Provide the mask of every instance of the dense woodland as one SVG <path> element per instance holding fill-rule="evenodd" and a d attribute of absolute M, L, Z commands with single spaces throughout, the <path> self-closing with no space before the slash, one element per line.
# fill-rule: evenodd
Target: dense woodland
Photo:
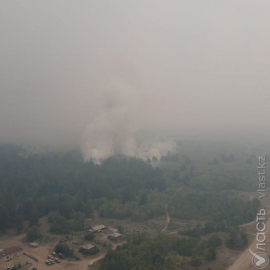
<path fill-rule="evenodd" d="M 0 147 L 0 221 L 0 230 L 16 227 L 20 231 L 23 220 L 28 220 L 31 226 L 36 225 L 40 217 L 47 215 L 52 212 L 59 212 L 56 216 L 59 220 L 59 215 L 65 219 L 70 220 L 76 218 L 79 212 L 86 217 L 90 217 L 93 209 L 93 201 L 104 197 L 110 200 L 118 200 L 122 203 L 126 203 L 136 199 L 141 190 L 151 190 L 164 191 L 166 188 L 166 182 L 160 169 L 152 167 L 151 164 L 140 159 L 119 157 L 120 158 L 109 158 L 103 161 L 101 165 L 94 164 L 92 161 L 85 163 L 80 155 L 76 152 L 72 152 L 61 154 L 50 153 L 44 154 L 26 155 L 22 148 L 14 146 L 4 145 Z M 57 227 L 52 229 L 57 231 Z"/>
<path fill-rule="evenodd" d="M 258 164 L 258 157 L 253 152 L 255 147 L 240 143 L 234 143 L 199 141 L 186 141 L 182 140 L 178 142 L 178 150 L 176 154 L 169 153 L 165 156 L 162 157 L 158 165 L 163 172 L 165 177 L 171 179 L 172 183 L 184 185 L 196 191 L 230 191 L 248 191 L 248 192 L 257 190 L 258 183 L 253 180 L 257 178 L 256 172 L 257 174 L 256 168 Z M 258 150 L 261 153 L 269 153 L 270 151 L 264 146 Z"/>
<path fill-rule="evenodd" d="M 170 189 L 181 189 L 169 204 L 169 211 L 172 217 L 183 219 L 195 219 L 210 220 L 220 225 L 236 225 L 246 223 L 254 219 L 259 204 L 258 200 L 246 202 L 236 197 L 224 187 L 228 177 L 229 168 L 221 181 L 211 178 L 219 169 L 221 176 L 229 163 L 232 171 L 236 169 L 243 171 L 242 166 L 252 167 L 250 163 L 254 162 L 255 156 L 251 155 L 249 161 L 242 162 L 232 154 L 228 155 L 222 155 L 219 159 L 210 157 L 203 162 L 194 162 L 194 158 L 184 155 L 168 153 L 166 156 L 162 156 L 160 162 L 154 156 L 152 160 L 144 161 L 136 158 L 112 157 L 105 160 L 99 165 L 95 164 L 91 161 L 85 163 L 78 152 L 35 154 L 29 154 L 23 148 L 13 145 L 0 145 L 0 217 L 3 221 L 0 225 L 0 230 L 16 227 L 18 231 L 22 230 L 22 224 L 24 220 L 28 220 L 30 226 L 37 225 L 39 218 L 48 215 L 51 226 L 51 232 L 60 233 L 83 230 L 85 218 L 90 218 L 94 210 L 98 210 L 101 217 L 122 219 L 130 218 L 134 221 L 142 221 L 159 216 L 165 215 L 165 206 L 171 195 L 165 192 L 166 186 Z M 238 173 L 235 177 L 242 183 L 244 175 Z M 212 184 L 206 189 L 202 187 L 210 181 Z M 217 164 L 216 159 L 226 165 Z M 199 181 L 196 188 L 192 187 Z M 234 185 L 230 189 L 235 190 Z M 200 172 L 204 167 L 204 172 Z M 202 189 L 198 190 L 199 185 Z"/>
<path fill-rule="evenodd" d="M 99 216 L 107 218 L 115 218 L 119 219 L 130 218 L 134 221 L 144 221 L 148 219 L 156 217 L 165 215 L 166 211 L 165 210 L 165 205 L 169 200 L 170 196 L 168 194 L 152 191 L 147 191 L 143 190 L 136 200 L 128 201 L 124 203 L 120 199 L 109 200 L 106 198 L 102 198 L 94 201 L 95 209 L 99 210 Z"/>
<path fill-rule="evenodd" d="M 102 261 L 101 270 L 124 270 L 128 269 L 133 270 L 139 269 L 146 270 L 157 270 L 178 269 L 177 266 L 191 265 L 197 267 L 208 262 L 216 259 L 216 250 L 222 243 L 221 239 L 218 236 L 214 235 L 207 240 L 200 240 L 196 238 L 175 238 L 164 235 L 158 235 L 154 237 L 150 237 L 145 234 L 135 234 L 129 239 L 128 243 L 121 246 L 118 246 L 116 250 L 112 250 L 108 252 L 104 260 Z M 168 254 L 185 256 L 187 260 L 175 260 L 176 256 L 171 256 Z"/>
<path fill-rule="evenodd" d="M 232 226 L 247 223 L 253 220 L 256 215 L 258 208 L 260 204 L 258 199 L 256 198 L 251 201 L 244 202 L 244 201 L 236 197 L 230 192 L 179 192 L 174 197 L 172 201 L 169 206 L 169 211 L 171 216 L 176 218 L 183 219 L 211 220 L 220 225 L 228 226 Z"/>

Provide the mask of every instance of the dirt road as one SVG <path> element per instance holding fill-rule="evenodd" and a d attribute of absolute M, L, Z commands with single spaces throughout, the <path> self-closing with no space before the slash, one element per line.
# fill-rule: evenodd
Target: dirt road
<path fill-rule="evenodd" d="M 170 222 L 170 216 L 168 210 L 168 206 L 169 204 L 172 200 L 176 194 L 176 192 L 171 198 L 170 202 L 166 204 L 165 208 L 166 206 L 166 223 L 164 227 L 161 231 L 161 232 L 165 232 L 167 229 Z"/>
<path fill-rule="evenodd" d="M 161 232 L 165 232 L 166 231 L 168 226 L 170 222 L 170 218 L 168 210 L 168 204 L 166 204 L 166 223 L 164 227 L 161 231 Z"/>
<path fill-rule="evenodd" d="M 253 256 L 250 252 L 249 249 L 256 253 L 258 251 L 256 246 L 257 242 L 255 237 L 253 241 L 251 244 L 237 259 L 228 269 L 229 270 L 253 270 L 257 269 L 252 264 L 252 260 Z M 270 211 L 269 209 L 270 205 L 270 188 L 268 188 L 266 193 L 266 197 L 261 200 L 262 206 L 262 208 L 267 209 L 267 213 L 268 219 L 266 226 L 267 226 L 265 233 L 266 233 L 266 252 L 269 256 L 270 252 L 270 217 L 269 219 Z M 245 227 L 249 225 L 256 226 L 256 220 L 254 221 L 243 225 L 240 227 Z M 270 269 L 270 265 L 269 267 L 265 269 Z"/>
<path fill-rule="evenodd" d="M 256 238 L 255 238 L 251 245 L 244 251 L 234 263 L 233 265 L 228 268 L 228 270 L 246 270 L 257 269 L 252 264 L 252 260 L 253 256 L 250 252 L 249 249 L 256 253 L 258 251 L 256 247 L 257 242 Z M 267 225 L 266 223 L 267 228 L 265 232 L 266 234 L 266 247 L 270 247 L 270 218 L 268 218 Z M 269 255 L 269 251 L 268 249 L 268 253 Z M 266 269 L 270 269 L 270 267 Z M 256 222 L 251 222 L 254 223 Z"/>
<path fill-rule="evenodd" d="M 88 266 L 89 262 L 93 262 L 94 263 L 99 261 L 105 257 L 107 253 L 106 251 L 105 253 L 104 253 L 97 257 L 92 259 L 90 259 L 86 262 L 82 263 L 84 264 L 80 263 L 80 268 L 77 269 L 80 269 L 85 270 L 90 268 Z M 113 243 L 113 245 L 112 249 L 115 250 L 118 244 L 119 243 Z M 121 245 L 127 242 L 128 241 L 124 241 L 120 243 L 122 244 Z"/>

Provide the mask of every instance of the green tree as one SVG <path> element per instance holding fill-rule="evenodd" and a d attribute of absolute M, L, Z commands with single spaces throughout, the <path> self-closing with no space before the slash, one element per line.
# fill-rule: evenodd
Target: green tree
<path fill-rule="evenodd" d="M 85 240 L 90 241 L 91 241 L 95 239 L 95 234 L 91 233 L 87 233 L 84 237 Z"/>
<path fill-rule="evenodd" d="M 228 237 L 227 242 L 226 244 L 228 248 L 233 249 L 241 250 L 245 248 L 247 246 L 248 242 L 248 240 L 246 232 L 242 230 L 238 230 L 240 229 L 238 228 L 239 227 L 231 229 L 231 230 Z"/>
<path fill-rule="evenodd" d="M 70 223 L 70 228 L 74 231 L 80 231 L 84 230 L 85 224 L 85 215 L 80 212 L 79 212 L 75 214 Z"/>
<path fill-rule="evenodd" d="M 34 205 L 32 206 L 31 215 L 29 219 L 29 224 L 31 227 L 35 225 L 38 225 L 39 223 L 39 213 L 38 209 L 36 205 Z"/>
<path fill-rule="evenodd" d="M 201 266 L 201 264 L 202 264 L 200 259 L 196 257 L 194 259 L 193 257 L 190 263 L 192 266 L 197 267 Z"/>
<path fill-rule="evenodd" d="M 206 257 L 206 258 L 208 261 L 212 261 L 216 259 L 217 254 L 214 248 L 211 247 L 207 252 Z"/>
<path fill-rule="evenodd" d="M 139 202 L 139 206 L 145 205 L 147 203 L 147 199 L 148 199 L 146 194 L 142 194 L 140 197 Z"/>
<path fill-rule="evenodd" d="M 209 221 L 207 222 L 206 223 L 204 228 L 204 232 L 207 234 L 214 232 L 215 228 L 215 224 L 213 222 Z"/>
<path fill-rule="evenodd" d="M 27 236 L 27 240 L 31 242 L 32 241 L 34 241 L 39 239 L 43 236 L 41 234 L 38 226 L 34 226 L 28 230 L 27 233 L 26 238 Z"/>
<path fill-rule="evenodd" d="M 57 212 L 51 212 L 48 217 L 48 220 L 50 224 L 51 222 L 50 232 L 55 233 L 64 234 L 69 233 L 70 229 L 70 223 L 66 218 L 62 216 Z"/>
<path fill-rule="evenodd" d="M 62 253 L 64 256 L 69 257 L 73 257 L 73 250 L 66 244 L 62 243 L 58 243 L 55 247 L 55 252 L 58 253 Z"/>
<path fill-rule="evenodd" d="M 124 227 L 121 225 L 120 224 L 117 228 L 119 232 L 119 233 L 123 234 L 124 232 Z"/>
<path fill-rule="evenodd" d="M 172 177 L 175 182 L 180 182 L 180 175 L 178 171 L 176 169 L 173 174 L 173 177 Z"/>
<path fill-rule="evenodd" d="M 215 235 L 211 236 L 207 241 L 207 247 L 210 247 L 215 248 L 221 246 L 222 242 L 221 238 L 219 236 Z"/>
<path fill-rule="evenodd" d="M 20 232 L 21 233 L 24 228 L 24 221 L 22 216 L 18 215 L 17 217 L 16 215 L 15 223 L 15 227 L 19 235 Z"/>

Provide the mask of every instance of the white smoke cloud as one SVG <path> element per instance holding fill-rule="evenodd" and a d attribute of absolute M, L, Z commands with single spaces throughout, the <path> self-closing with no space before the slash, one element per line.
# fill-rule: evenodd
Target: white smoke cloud
<path fill-rule="evenodd" d="M 106 157 L 118 154 L 130 155 L 134 155 L 134 150 L 135 144 L 133 136 L 134 129 L 130 121 L 131 118 L 129 112 L 124 108 L 118 107 L 114 108 L 114 107 L 99 113 L 88 126 L 86 130 L 83 135 L 83 152 L 86 160 L 89 160 L 91 158 L 98 160 L 106 158 Z"/>
<path fill-rule="evenodd" d="M 166 155 L 168 151 L 173 153 L 176 149 L 176 144 L 174 140 L 173 139 L 165 138 L 155 137 L 142 142 L 142 143 L 137 149 L 135 156 L 138 157 L 145 159 L 147 158 L 151 158 L 154 156 L 158 158 L 159 160 L 162 155 Z"/>
<path fill-rule="evenodd" d="M 82 143 L 81 147 L 85 161 L 92 159 L 98 163 L 107 157 L 122 154 L 120 155 L 132 156 L 145 159 L 155 156 L 159 158 L 164 155 L 169 151 L 173 152 L 175 148 L 175 141 L 158 137 L 138 140 L 136 136 L 138 129 L 136 122 L 136 96 L 134 96 L 135 91 L 130 91 L 130 86 L 118 81 L 113 82 L 106 89 L 102 91 L 101 104 L 99 110 L 97 111 L 84 132 L 82 136 Z"/>

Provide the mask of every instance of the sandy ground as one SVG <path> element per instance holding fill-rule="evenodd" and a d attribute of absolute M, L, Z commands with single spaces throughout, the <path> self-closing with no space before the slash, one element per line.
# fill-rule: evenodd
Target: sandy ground
<path fill-rule="evenodd" d="M 3 270 L 11 266 L 20 262 L 23 264 L 27 261 L 31 263 L 32 263 L 32 267 L 36 267 L 40 270 L 49 268 L 45 265 L 45 261 L 50 250 L 50 246 L 49 245 L 43 246 L 39 246 L 38 248 L 34 248 L 30 247 L 28 243 L 24 243 L 20 241 L 26 235 L 18 235 L 20 236 L 12 237 L 13 238 L 7 237 L 2 237 L 0 241 L 1 245 L 1 247 L 8 247 L 16 245 L 20 246 L 24 248 L 24 252 L 37 258 L 39 262 L 38 263 L 34 261 L 26 256 L 22 256 L 16 259 L 11 260 L 10 262 L 6 262 L 0 265 L 0 270 Z M 63 264 L 65 263 L 61 262 L 61 264 L 56 264 L 52 267 L 55 269 L 64 269 Z"/>
<path fill-rule="evenodd" d="M 74 261 L 68 262 L 68 260 L 61 260 L 61 264 L 55 264 L 51 266 L 47 266 L 45 263 L 48 254 L 52 254 L 53 248 L 57 242 L 51 242 L 47 244 L 43 244 L 36 248 L 30 247 L 29 243 L 23 242 L 20 240 L 25 237 L 25 235 L 13 236 L 15 237 L 5 236 L 0 238 L 0 243 L 1 247 L 8 247 L 16 245 L 21 246 L 26 254 L 31 255 L 37 258 L 39 262 L 36 262 L 30 258 L 24 255 L 5 263 L 0 264 L 0 270 L 5 270 L 6 268 L 18 263 L 24 264 L 27 262 L 32 263 L 32 266 L 29 268 L 35 267 L 39 270 L 51 269 L 58 270 L 68 269 L 71 270 L 83 270 L 90 269 L 88 266 L 89 263 L 92 262 L 94 263 L 104 258 L 107 252 L 100 252 L 95 256 L 91 257 L 91 256 L 83 258 L 79 261 Z M 126 241 L 122 241 L 119 243 L 112 243 L 113 249 L 115 249 L 118 244 L 122 244 Z M 104 240 L 108 236 L 104 234 Z"/>
<path fill-rule="evenodd" d="M 38 248 L 34 248 L 29 245 L 30 244 L 21 240 L 27 236 L 25 234 L 17 235 L 13 233 L 0 237 L 0 248 L 5 248 L 16 245 L 21 246 L 26 254 L 31 255 L 37 258 L 39 262 L 36 262 L 30 258 L 24 255 L 5 263 L 0 264 L 0 270 L 5 270 L 6 268 L 19 263 L 24 264 L 28 262 L 33 264 L 28 268 L 32 269 L 34 266 L 39 270 L 51 269 L 62 270 L 60 269 L 78 270 L 92 269 L 87 266 L 91 262 L 97 262 L 104 258 L 108 249 L 108 245 L 106 248 L 101 248 L 99 253 L 97 255 L 84 257 L 80 254 L 76 252 L 82 260 L 78 261 L 73 261 L 69 262 L 66 260 L 61 260 L 61 264 L 55 264 L 51 266 L 47 266 L 45 263 L 47 256 L 53 252 L 54 247 L 58 242 L 61 237 L 60 235 L 53 235 L 48 233 L 49 227 L 46 217 L 39 220 L 41 225 L 40 230 L 47 240 L 41 242 Z M 125 229 L 125 234 L 130 235 L 137 231 L 146 232 L 153 234 L 160 232 L 165 222 L 164 216 L 156 219 L 140 223 L 136 223 L 129 221 L 119 221 L 107 219 L 105 225 L 116 228 L 120 225 L 123 225 Z M 115 249 L 117 245 L 125 243 L 125 240 L 117 243 L 112 242 L 107 239 L 108 233 L 96 234 L 95 242 L 111 244 L 113 249 Z M 95 220 L 91 220 L 90 223 L 99 224 L 103 224 L 104 220 L 100 219 L 96 214 Z M 82 236 L 74 236 L 74 238 L 71 242 L 75 240 L 82 241 Z M 79 245 L 75 247 L 78 249 Z M 94 266 L 93 269 L 97 269 Z"/>

